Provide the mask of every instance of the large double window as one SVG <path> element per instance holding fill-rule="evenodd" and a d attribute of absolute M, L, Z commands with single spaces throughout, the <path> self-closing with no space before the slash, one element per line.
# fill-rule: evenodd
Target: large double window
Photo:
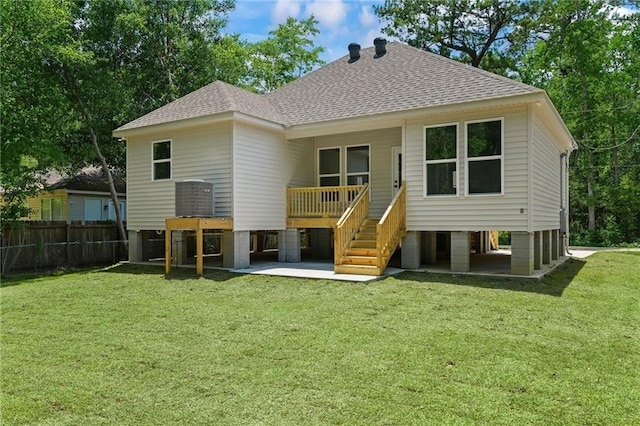
<path fill-rule="evenodd" d="M 457 156 L 458 124 L 448 124 L 439 126 L 425 127 L 424 132 L 425 161 L 424 165 L 425 187 L 425 196 L 438 196 L 457 195 Z"/>
<path fill-rule="evenodd" d="M 503 194 L 503 119 L 496 120 L 466 123 L 467 192 L 470 195 L 493 194 Z"/>
<path fill-rule="evenodd" d="M 153 180 L 166 180 L 171 179 L 171 141 L 168 140 L 164 141 L 153 142 L 152 147 L 153 154 L 152 169 Z"/>
<path fill-rule="evenodd" d="M 361 145 L 357 146 L 348 146 L 344 148 L 345 152 L 346 172 L 344 181 L 342 179 L 342 147 L 328 148 L 322 148 L 318 150 L 318 182 L 319 186 L 341 186 L 345 180 L 347 185 L 362 185 L 370 181 L 370 149 L 369 145 Z"/>

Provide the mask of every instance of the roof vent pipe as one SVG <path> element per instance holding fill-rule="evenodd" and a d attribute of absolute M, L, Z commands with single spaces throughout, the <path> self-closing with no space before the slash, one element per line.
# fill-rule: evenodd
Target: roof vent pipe
<path fill-rule="evenodd" d="M 350 43 L 348 46 L 349 54 L 350 58 L 348 62 L 352 63 L 356 61 L 360 58 L 360 51 L 361 47 L 359 44 L 355 43 Z"/>
<path fill-rule="evenodd" d="M 379 58 L 385 55 L 386 51 L 386 48 L 387 40 L 383 38 L 379 37 L 374 39 L 375 53 L 374 58 Z"/>

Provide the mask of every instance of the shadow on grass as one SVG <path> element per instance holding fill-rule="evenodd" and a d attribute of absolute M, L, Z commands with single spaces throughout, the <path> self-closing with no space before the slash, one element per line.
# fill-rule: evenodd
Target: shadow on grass
<path fill-rule="evenodd" d="M 48 269 L 40 271 L 31 271 L 14 273 L 9 275 L 2 276 L 0 280 L 0 288 L 22 285 L 30 282 L 37 281 L 49 278 L 54 278 L 70 274 L 88 274 L 101 270 L 99 269 L 105 266 L 94 266 L 90 267 L 84 267 L 80 268 L 74 267 L 52 269 Z"/>
<path fill-rule="evenodd" d="M 433 273 L 415 272 L 406 272 L 396 275 L 397 279 L 420 282 L 430 282 L 504 290 L 530 292 L 553 296 L 560 297 L 587 262 L 580 259 L 570 258 L 564 264 L 558 267 L 539 281 L 531 279 L 522 279 L 502 277 L 487 277 Z"/>
<path fill-rule="evenodd" d="M 104 269 L 99 272 L 114 273 L 154 275 L 163 275 L 165 280 L 173 281 L 174 280 L 192 280 L 200 278 L 196 272 L 195 268 L 179 268 L 173 267 L 171 273 L 167 275 L 164 272 L 164 264 L 160 265 L 149 265 L 129 264 L 125 263 L 115 265 Z M 217 270 L 205 269 L 204 274 L 202 278 L 209 280 L 223 282 L 238 277 L 238 274 L 223 270 Z"/>

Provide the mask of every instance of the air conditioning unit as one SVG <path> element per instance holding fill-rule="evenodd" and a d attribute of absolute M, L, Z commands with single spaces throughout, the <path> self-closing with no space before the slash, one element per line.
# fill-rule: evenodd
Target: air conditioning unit
<path fill-rule="evenodd" d="M 203 180 L 190 179 L 175 183 L 175 214 L 179 217 L 213 217 L 214 213 L 214 188 L 213 183 L 203 181 Z"/>

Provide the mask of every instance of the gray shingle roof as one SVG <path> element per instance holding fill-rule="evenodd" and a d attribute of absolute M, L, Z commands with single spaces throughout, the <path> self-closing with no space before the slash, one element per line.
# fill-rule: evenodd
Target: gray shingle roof
<path fill-rule="evenodd" d="M 238 111 L 252 116 L 287 125 L 293 125 L 387 113 L 534 93 L 542 90 L 397 42 L 387 44 L 387 54 L 374 60 L 375 47 L 362 49 L 360 59 L 350 64 L 347 55 L 266 95 L 258 95 L 219 81 L 212 83 L 121 127 L 117 131 L 231 111 Z"/>
<path fill-rule="evenodd" d="M 64 189 L 70 190 L 102 192 L 109 193 L 110 191 L 107 179 L 104 176 L 101 168 L 86 168 L 77 174 L 66 178 L 61 177 L 56 181 L 50 184 L 46 188 L 47 190 Z M 126 176 L 122 173 L 116 171 L 112 171 L 112 177 L 114 184 L 117 193 L 126 193 Z"/>
<path fill-rule="evenodd" d="M 227 112 L 241 112 L 249 115 L 282 124 L 283 120 L 280 115 L 264 96 L 256 94 L 220 81 L 215 81 L 143 116 L 120 127 L 116 131 L 125 130 L 210 115 Z"/>

